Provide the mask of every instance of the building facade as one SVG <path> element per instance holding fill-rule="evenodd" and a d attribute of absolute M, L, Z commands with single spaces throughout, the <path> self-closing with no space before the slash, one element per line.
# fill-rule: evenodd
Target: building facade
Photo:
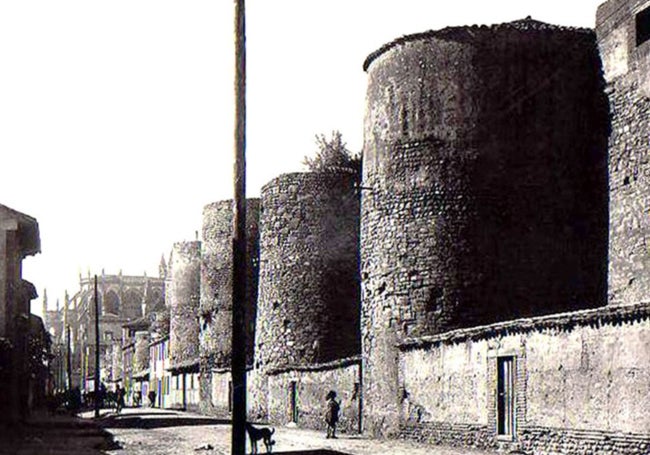
<path fill-rule="evenodd" d="M 30 311 L 31 300 L 37 296 L 34 286 L 22 278 L 22 261 L 28 256 L 34 255 L 40 252 L 40 237 L 38 222 L 33 218 L 0 204 L 0 386 L 8 392 L 0 394 L 0 407 L 3 411 L 0 416 L 0 422 L 12 422 L 27 416 L 29 408 L 31 366 L 28 360 L 32 329 L 32 317 Z"/>

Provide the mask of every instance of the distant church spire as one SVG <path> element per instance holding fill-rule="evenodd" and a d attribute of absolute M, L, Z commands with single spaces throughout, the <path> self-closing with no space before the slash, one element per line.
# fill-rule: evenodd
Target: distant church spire
<path fill-rule="evenodd" d="M 65 327 L 68 323 L 68 294 L 66 289 L 64 299 L 63 315 L 64 325 Z"/>
<path fill-rule="evenodd" d="M 167 274 L 167 265 L 166 263 L 164 254 L 161 255 L 161 260 L 159 266 L 159 277 L 161 278 L 165 278 Z"/>

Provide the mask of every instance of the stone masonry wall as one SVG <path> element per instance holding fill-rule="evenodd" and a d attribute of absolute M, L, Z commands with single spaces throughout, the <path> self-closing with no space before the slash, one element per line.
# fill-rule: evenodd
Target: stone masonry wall
<path fill-rule="evenodd" d="M 502 320 L 604 305 L 606 298 L 607 212 L 607 105 L 593 31 L 558 28 L 529 19 L 491 27 L 459 27 L 402 38 L 371 55 L 365 65 L 369 76 L 364 138 L 361 233 L 362 331 L 366 425 L 372 433 L 396 432 L 398 409 L 396 343 L 405 336 L 418 336 Z"/>
<path fill-rule="evenodd" d="M 201 292 L 200 313 L 202 326 L 200 335 L 201 356 L 207 359 L 207 365 L 213 368 L 230 367 L 232 308 L 232 200 L 226 200 L 207 205 L 204 209 L 203 218 L 203 236 L 201 274 Z M 251 364 L 254 341 L 258 277 L 259 243 L 258 225 L 259 213 L 259 199 L 248 199 L 246 211 L 247 267 L 247 295 L 246 310 L 248 331 L 247 362 Z"/>
<path fill-rule="evenodd" d="M 219 417 L 228 418 L 231 416 L 232 404 L 232 377 L 229 369 L 213 370 L 211 375 L 210 394 L 209 394 L 211 414 Z M 252 392 L 249 385 L 247 392 L 247 404 L 248 420 L 252 422 L 258 422 L 264 418 L 253 412 L 254 404 L 252 396 Z M 247 384 L 255 383 L 252 370 L 247 370 Z"/>
<path fill-rule="evenodd" d="M 355 175 L 348 173 L 312 173 L 284 174 L 263 187 L 260 238 L 260 278 L 258 310 L 259 329 L 258 333 L 256 365 L 269 368 L 300 364 L 320 363 L 360 354 L 360 343 L 358 333 L 359 309 L 358 248 L 359 199 L 354 190 Z"/>
<path fill-rule="evenodd" d="M 650 151 L 650 41 L 636 46 L 635 21 L 635 12 L 650 5 L 648 0 L 612 0 L 598 7 L 597 30 L 599 45 L 605 66 L 605 75 L 609 83 L 608 90 L 612 125 L 609 143 L 610 213 L 609 280 L 609 301 L 616 303 L 645 301 L 650 300 L 650 251 L 648 247 L 650 236 Z"/>
<path fill-rule="evenodd" d="M 650 401 L 647 391 L 650 386 L 650 304 L 606 308 L 521 320 L 464 330 L 408 341 L 401 346 L 400 359 L 401 416 L 402 436 L 436 443 L 487 448 L 518 449 L 539 454 L 645 454 L 650 447 L 650 421 L 645 417 Z M 515 364 L 514 396 L 515 416 L 515 436 L 509 441 L 496 437 L 497 419 L 496 400 L 497 358 L 513 355 Z"/>
<path fill-rule="evenodd" d="M 203 213 L 203 236 L 201 260 L 200 335 L 199 334 L 201 376 L 200 374 L 201 406 L 205 406 L 204 412 L 213 412 L 209 407 L 211 400 L 211 372 L 216 369 L 230 368 L 232 321 L 232 217 L 233 212 L 231 199 L 213 203 L 206 206 Z M 259 199 L 247 199 L 246 213 L 247 275 L 246 323 L 247 327 L 247 364 L 251 365 L 253 358 L 258 280 L 259 240 L 258 228 L 259 212 Z"/>
<path fill-rule="evenodd" d="M 148 370 L 150 365 L 150 349 L 149 351 L 150 338 L 149 333 L 145 331 L 140 331 L 135 333 L 135 344 L 133 366 L 133 374 L 140 374 L 144 370 Z"/>
<path fill-rule="evenodd" d="M 210 403 L 211 403 L 212 410 L 211 414 L 222 417 L 229 417 L 231 412 L 231 407 L 230 402 L 232 399 L 231 391 L 232 383 L 231 374 L 229 370 L 220 370 L 218 371 L 213 371 L 211 377 Z"/>
<path fill-rule="evenodd" d="M 187 366 L 193 362 L 198 362 L 199 356 L 199 318 L 200 288 L 201 242 L 197 241 L 179 242 L 174 244 L 170 259 L 171 281 L 166 293 L 170 295 L 170 362 L 172 367 Z"/>
<path fill-rule="evenodd" d="M 260 274 L 255 359 L 254 368 L 260 372 L 256 377 L 262 381 L 252 386 L 257 389 L 256 400 L 261 413 L 265 412 L 264 372 L 269 369 L 291 365 L 310 365 L 353 356 L 360 354 L 358 253 L 359 237 L 359 196 L 355 190 L 356 174 L 343 171 L 284 174 L 262 187 L 262 206 L 260 218 Z"/>
<path fill-rule="evenodd" d="M 341 400 L 340 420 L 336 428 L 345 433 L 357 433 L 359 429 L 361 405 L 360 370 L 359 359 L 349 362 L 334 364 L 321 368 L 315 365 L 311 368 L 282 370 L 269 375 L 269 422 L 278 425 L 284 425 L 292 421 L 291 392 L 291 384 L 295 383 L 296 393 L 297 419 L 296 423 L 298 427 L 322 430 L 327 430 L 324 418 L 326 407 L 325 395 L 331 390 L 337 391 L 337 400 Z"/>

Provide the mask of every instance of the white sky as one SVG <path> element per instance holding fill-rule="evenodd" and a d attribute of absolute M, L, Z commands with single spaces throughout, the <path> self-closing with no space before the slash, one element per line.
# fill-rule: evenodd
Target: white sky
<path fill-rule="evenodd" d="M 161 254 L 167 256 L 174 241 L 192 240 L 201 227 L 202 208 L 206 203 L 232 197 L 233 114 L 233 2 L 228 0 L 121 0 L 37 1 L 0 1 L 0 203 L 37 218 L 40 228 L 43 253 L 24 261 L 23 278 L 33 282 L 41 295 L 46 287 L 51 308 L 67 288 L 72 295 L 78 288 L 78 273 L 113 273 L 157 275 Z M 247 182 L 249 196 L 257 196 L 261 186 L 281 173 L 303 170 L 302 157 L 315 151 L 314 135 L 339 129 L 353 152 L 361 149 L 366 76 L 361 67 L 366 56 L 383 44 L 402 35 L 453 25 L 490 24 L 531 17 L 556 24 L 593 27 L 598 0 L 477 0 L 455 1 L 415 0 L 247 0 L 248 89 Z M 40 315 L 41 299 L 33 301 L 32 310 Z"/>

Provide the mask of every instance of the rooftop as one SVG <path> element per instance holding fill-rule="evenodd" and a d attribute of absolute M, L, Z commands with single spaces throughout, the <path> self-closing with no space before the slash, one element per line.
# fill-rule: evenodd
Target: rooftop
<path fill-rule="evenodd" d="M 477 40 L 482 37 L 480 34 L 505 31 L 530 32 L 573 32 L 592 33 L 592 29 L 584 28 L 563 26 L 551 24 L 535 20 L 528 16 L 527 18 L 504 23 L 489 25 L 479 25 L 447 27 L 439 30 L 433 30 L 402 36 L 382 46 L 367 57 L 363 65 L 363 70 L 367 71 L 372 62 L 384 53 L 402 44 L 415 41 L 432 38 L 438 38 L 443 40 L 471 42 Z"/>

